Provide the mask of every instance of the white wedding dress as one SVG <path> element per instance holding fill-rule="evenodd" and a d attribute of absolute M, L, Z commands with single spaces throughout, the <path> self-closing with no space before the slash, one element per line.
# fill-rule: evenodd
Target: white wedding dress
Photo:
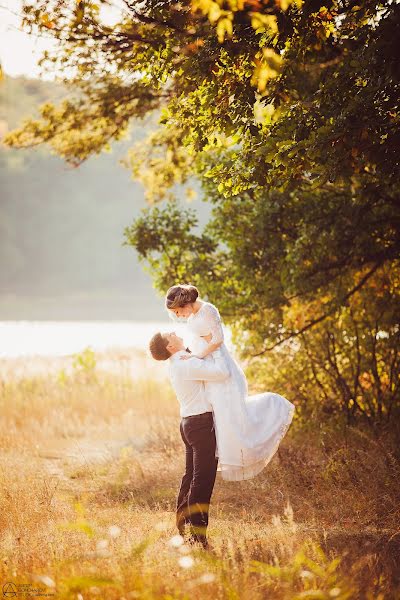
<path fill-rule="evenodd" d="M 292 421 L 295 408 L 293 404 L 284 397 L 276 393 L 266 392 L 249 396 L 246 378 L 242 370 L 229 352 L 224 342 L 224 335 L 218 310 L 212 303 L 204 302 L 199 311 L 187 318 L 187 325 L 192 337 L 191 349 L 194 354 L 203 350 L 209 343 L 200 336 L 212 335 L 212 343 L 222 341 L 220 348 L 203 360 L 211 360 L 216 353 L 221 352 L 229 367 L 230 377 L 222 382 L 206 382 L 207 397 L 213 409 L 217 447 L 218 469 L 225 480 L 241 480 L 253 478 L 268 464 L 277 450 Z"/>

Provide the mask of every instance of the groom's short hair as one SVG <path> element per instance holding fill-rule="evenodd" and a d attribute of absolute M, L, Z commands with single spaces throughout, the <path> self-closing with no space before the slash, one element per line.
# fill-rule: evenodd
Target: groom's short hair
<path fill-rule="evenodd" d="M 157 360 L 166 360 L 170 358 L 171 354 L 167 348 L 168 343 L 169 343 L 167 339 L 160 333 L 156 333 L 150 340 L 149 347 L 152 357 Z"/>

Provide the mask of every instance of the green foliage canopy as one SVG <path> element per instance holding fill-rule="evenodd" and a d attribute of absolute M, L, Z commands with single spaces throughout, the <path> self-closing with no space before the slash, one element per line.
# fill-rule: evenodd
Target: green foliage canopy
<path fill-rule="evenodd" d="M 244 343 L 258 355 L 317 327 L 349 305 L 349 301 L 386 266 L 399 264 L 399 65 L 396 48 L 400 30 L 400 7 L 395 1 L 313 0 L 185 0 L 178 2 L 150 0 L 140 3 L 124 0 L 123 16 L 113 27 L 101 21 L 101 2 L 62 0 L 24 2 L 24 26 L 59 39 L 61 51 L 44 57 L 43 64 L 74 76 L 75 97 L 58 106 L 44 105 L 40 120 L 31 120 L 7 137 L 7 143 L 19 147 L 47 142 L 68 161 L 77 165 L 126 133 L 130 121 L 157 113 L 159 128 L 148 140 L 133 147 L 127 160 L 136 178 L 144 183 L 149 201 L 169 200 L 165 206 L 149 208 L 126 232 L 126 239 L 150 266 L 159 290 L 180 279 L 200 284 L 202 293 L 217 299 L 224 318 L 249 335 Z M 173 185 L 187 183 L 192 175 L 200 179 L 207 200 L 213 204 L 212 217 L 204 231 L 198 231 L 195 215 L 174 202 Z M 385 324 L 389 337 L 398 333 L 398 321 L 391 310 L 389 296 L 388 309 L 393 318 Z"/>

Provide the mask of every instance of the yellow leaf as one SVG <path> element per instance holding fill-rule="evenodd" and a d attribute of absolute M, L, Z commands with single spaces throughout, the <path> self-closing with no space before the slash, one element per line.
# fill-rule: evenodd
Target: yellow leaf
<path fill-rule="evenodd" d="M 190 187 L 185 189 L 186 198 L 188 202 L 190 202 L 194 199 L 195 199 L 197 195 L 196 191 L 192 188 L 191 189 Z"/>
<path fill-rule="evenodd" d="M 223 18 L 218 21 L 217 28 L 218 41 L 221 43 L 224 41 L 225 37 L 225 33 L 228 33 L 228 35 L 232 35 L 233 28 L 232 27 L 232 21 L 228 18 Z"/>
<path fill-rule="evenodd" d="M 220 17 L 222 13 L 220 7 L 214 1 L 208 13 L 208 17 L 211 23 L 215 23 Z"/>
<path fill-rule="evenodd" d="M 285 11 L 293 4 L 295 4 L 299 9 L 302 8 L 303 2 L 303 0 L 279 0 L 279 5 L 281 9 L 281 10 Z"/>
<path fill-rule="evenodd" d="M 268 30 L 275 35 L 278 31 L 277 18 L 273 15 L 265 15 L 261 13 L 257 12 L 250 12 L 252 27 L 257 30 Z"/>
<path fill-rule="evenodd" d="M 49 29 L 53 29 L 55 26 L 54 22 L 50 20 L 50 19 L 49 15 L 45 13 L 41 17 L 41 22 L 45 27 Z"/>

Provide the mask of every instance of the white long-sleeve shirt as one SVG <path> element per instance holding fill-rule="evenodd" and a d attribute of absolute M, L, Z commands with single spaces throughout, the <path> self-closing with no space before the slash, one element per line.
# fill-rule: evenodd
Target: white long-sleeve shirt
<path fill-rule="evenodd" d="M 208 381 L 223 381 L 229 377 L 229 371 L 220 353 L 213 359 L 206 360 L 193 357 L 187 360 L 181 360 L 181 356 L 188 353 L 184 350 L 177 352 L 170 357 L 169 362 L 169 371 L 171 382 L 180 404 L 180 417 L 186 417 L 212 411 L 212 407 L 208 400 L 206 395 L 205 384 Z"/>

